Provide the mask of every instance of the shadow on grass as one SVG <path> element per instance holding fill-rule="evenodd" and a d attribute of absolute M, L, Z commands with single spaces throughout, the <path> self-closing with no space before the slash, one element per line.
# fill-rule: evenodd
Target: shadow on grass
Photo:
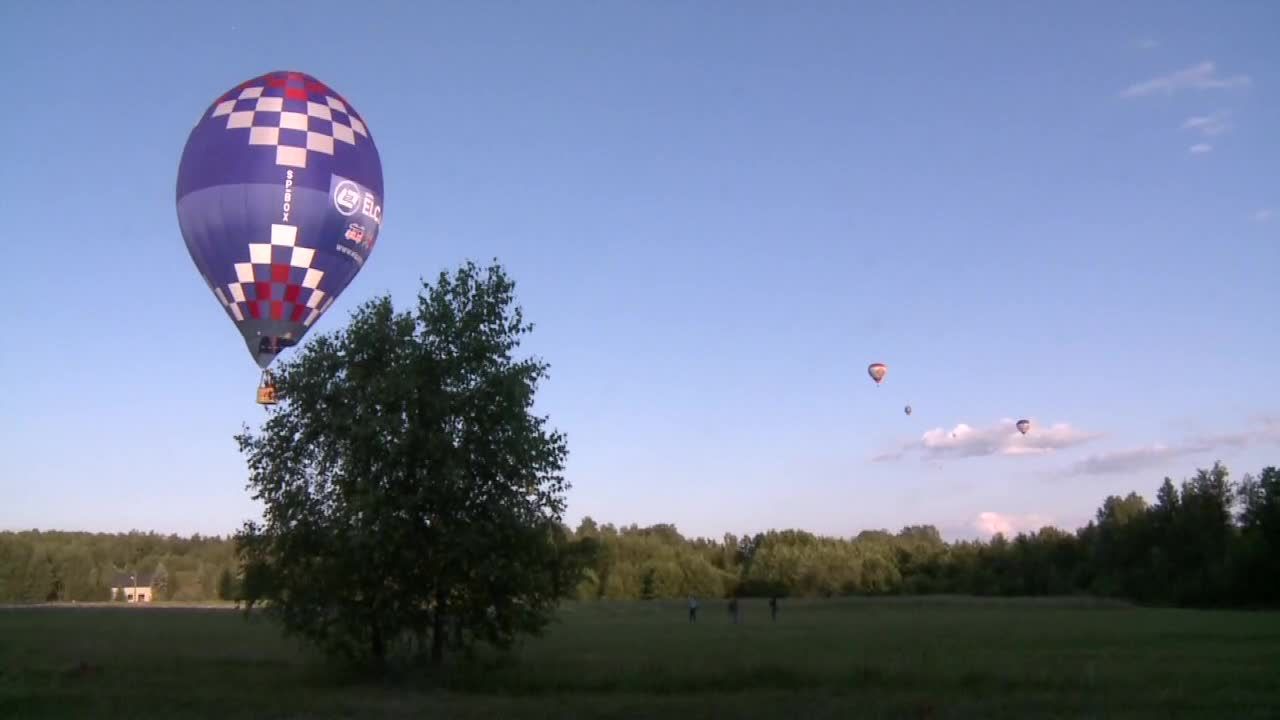
<path fill-rule="evenodd" d="M 439 668 L 402 669 L 374 679 L 367 676 L 362 680 L 348 675 L 345 684 L 369 683 L 409 690 L 442 691 L 472 695 L 523 697 L 618 693 L 652 695 L 726 694 L 765 691 L 788 692 L 834 692 L 951 693 L 975 697 L 987 694 L 1085 692 L 1093 689 L 1093 683 L 1082 675 L 1053 673 L 1010 675 L 991 671 L 935 672 L 872 664 L 854 664 L 842 672 L 814 673 L 780 663 L 730 664 L 696 670 L 652 660 L 636 666 L 601 669 L 585 673 L 566 668 L 527 664 L 514 657 L 458 660 Z"/>

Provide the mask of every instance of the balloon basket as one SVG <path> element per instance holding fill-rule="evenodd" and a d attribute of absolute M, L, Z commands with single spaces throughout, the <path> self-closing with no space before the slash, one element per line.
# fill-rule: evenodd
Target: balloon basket
<path fill-rule="evenodd" d="M 261 383 L 257 390 L 257 403 L 266 406 L 277 404 L 277 395 L 274 381 L 268 373 L 264 373 Z"/>

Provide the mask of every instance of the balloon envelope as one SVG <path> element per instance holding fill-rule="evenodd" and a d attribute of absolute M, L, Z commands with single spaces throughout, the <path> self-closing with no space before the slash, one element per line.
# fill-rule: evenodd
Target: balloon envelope
<path fill-rule="evenodd" d="M 910 405 L 906 405 L 904 409 L 905 414 L 909 416 L 910 415 L 912 414 L 912 408 Z"/>
<path fill-rule="evenodd" d="M 1017 422 L 1016 426 L 1020 433 L 1024 435 L 1027 433 L 1030 427 L 1030 421 L 1023 419 Z"/>
<path fill-rule="evenodd" d="M 375 245 L 382 221 L 383 181 L 380 158 L 368 128 L 354 108 L 339 93 L 308 74 L 281 71 L 268 73 L 237 85 L 214 100 L 191 131 L 180 161 L 176 191 L 178 222 L 192 260 L 230 319 L 236 324 L 257 364 L 265 369 L 282 349 L 298 343 L 359 272 Z"/>
<path fill-rule="evenodd" d="M 878 384 L 880 384 L 887 373 L 887 366 L 882 363 L 874 363 L 868 366 L 868 373 L 873 380 Z"/>

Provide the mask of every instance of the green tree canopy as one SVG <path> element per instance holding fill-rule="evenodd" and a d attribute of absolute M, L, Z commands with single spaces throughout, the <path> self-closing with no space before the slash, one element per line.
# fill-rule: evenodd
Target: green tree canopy
<path fill-rule="evenodd" d="M 561 474 L 567 451 L 564 437 L 532 412 L 537 385 L 546 375 L 546 363 L 512 356 L 531 328 L 514 302 L 514 283 L 496 263 L 484 270 L 469 262 L 451 275 L 442 272 L 434 285 L 424 282 L 415 310 L 398 312 L 385 295 L 360 306 L 345 329 L 316 338 L 276 372 L 280 402 L 257 434 L 246 429 L 237 439 L 248 460 L 251 489 L 265 507 L 263 523 L 248 522 L 236 540 L 246 567 L 245 593 L 250 603 L 261 601 L 289 632 L 307 637 L 328 651 L 381 666 L 393 641 L 404 636 L 430 637 L 432 661 L 441 661 L 447 644 L 479 640 L 504 648 L 519 634 L 540 632 L 560 596 L 572 592 L 578 581 L 559 526 L 567 483 Z"/>

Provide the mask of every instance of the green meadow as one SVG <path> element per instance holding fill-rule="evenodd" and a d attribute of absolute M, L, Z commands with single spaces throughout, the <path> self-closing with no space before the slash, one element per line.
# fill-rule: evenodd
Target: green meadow
<path fill-rule="evenodd" d="M 401 670 L 388 679 L 369 680 L 280 635 L 274 625 L 224 607 L 38 606 L 0 609 L 0 717 L 7 718 L 561 718 L 1026 718 L 1280 718 L 1280 613 L 1141 608 L 1118 603 L 1070 599 L 930 598 L 783 600 L 777 622 L 771 622 L 765 601 L 745 600 L 740 624 L 733 624 L 722 601 L 705 602 L 691 625 L 682 601 L 591 602 L 565 605 L 545 636 L 527 640 L 508 656 L 453 660 L 443 671 Z"/>

